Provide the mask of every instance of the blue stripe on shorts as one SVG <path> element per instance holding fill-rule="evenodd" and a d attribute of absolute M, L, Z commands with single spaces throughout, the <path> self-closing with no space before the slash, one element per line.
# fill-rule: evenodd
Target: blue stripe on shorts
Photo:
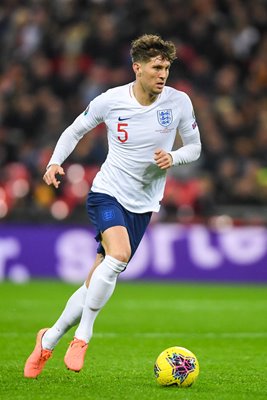
<path fill-rule="evenodd" d="M 90 219 L 96 230 L 97 234 L 95 238 L 97 242 L 100 242 L 98 247 L 97 252 L 105 255 L 104 249 L 101 243 L 101 233 L 107 229 L 114 226 L 123 226 L 127 228 L 131 246 L 131 259 L 137 249 L 151 218 L 152 212 L 148 212 L 140 214 L 131 212 L 127 210 L 113 197 L 106 194 L 94 192 L 90 191 L 88 195 L 87 200 L 87 211 Z"/>

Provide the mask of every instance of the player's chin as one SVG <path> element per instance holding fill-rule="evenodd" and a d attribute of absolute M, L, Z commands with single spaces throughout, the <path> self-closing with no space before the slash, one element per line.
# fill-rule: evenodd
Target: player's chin
<path fill-rule="evenodd" d="M 164 85 L 157 85 L 154 90 L 155 93 L 158 94 L 159 94 L 163 91 Z"/>

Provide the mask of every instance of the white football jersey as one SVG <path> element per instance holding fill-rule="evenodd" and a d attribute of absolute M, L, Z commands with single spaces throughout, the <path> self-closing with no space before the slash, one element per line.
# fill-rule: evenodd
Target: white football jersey
<path fill-rule="evenodd" d="M 92 191 L 105 193 L 114 197 L 127 209 L 132 212 L 143 213 L 149 211 L 158 211 L 160 207 L 160 202 L 163 196 L 167 171 L 159 169 L 154 160 L 154 154 L 157 149 L 162 149 L 172 154 L 175 164 L 180 163 L 175 153 L 179 156 L 179 152 L 171 152 L 178 129 L 184 143 L 200 144 L 199 133 L 190 99 L 186 94 L 170 87 L 165 87 L 154 103 L 145 107 L 137 101 L 133 93 L 133 82 L 126 85 L 110 89 L 93 100 L 82 114 L 74 121 L 72 129 L 67 128 L 58 142 L 49 164 L 61 164 L 67 157 L 84 134 L 103 122 L 106 124 L 108 141 L 108 155 L 100 170 L 93 181 Z M 189 162 L 198 158 L 199 154 L 187 159 L 183 162 Z"/>

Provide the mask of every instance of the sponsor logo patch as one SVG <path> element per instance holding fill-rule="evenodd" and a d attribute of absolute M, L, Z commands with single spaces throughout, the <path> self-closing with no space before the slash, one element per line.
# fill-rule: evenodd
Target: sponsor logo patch
<path fill-rule="evenodd" d="M 124 118 L 119 116 L 118 119 L 119 121 L 123 121 L 128 120 L 132 117 L 126 117 Z"/>
<path fill-rule="evenodd" d="M 192 123 L 192 127 L 194 130 L 197 126 L 197 123 L 195 115 L 194 110 L 192 112 L 192 116 L 194 120 L 193 125 Z"/>

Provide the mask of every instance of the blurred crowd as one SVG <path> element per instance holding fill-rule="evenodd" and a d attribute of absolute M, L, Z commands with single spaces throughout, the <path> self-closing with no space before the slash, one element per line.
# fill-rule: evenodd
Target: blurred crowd
<path fill-rule="evenodd" d="M 57 191 L 43 183 L 42 176 L 59 135 L 86 107 L 93 98 L 111 87 L 124 84 L 134 79 L 129 52 L 131 40 L 144 33 L 155 33 L 176 43 L 178 58 L 172 66 L 168 84 L 189 94 L 193 102 L 202 138 L 203 152 L 199 161 L 186 166 L 173 168 L 169 174 L 161 213 L 154 218 L 164 221 L 210 221 L 214 216 L 226 214 L 238 218 L 241 210 L 251 210 L 246 215 L 261 222 L 267 219 L 264 212 L 267 202 L 267 0 L 261 0 L 127 0 L 2 0 L 0 6 L 0 219 L 28 221 L 86 221 L 85 198 L 95 174 L 106 157 L 107 147 L 105 127 L 101 125 L 83 139 L 66 162 L 66 176 Z"/>

